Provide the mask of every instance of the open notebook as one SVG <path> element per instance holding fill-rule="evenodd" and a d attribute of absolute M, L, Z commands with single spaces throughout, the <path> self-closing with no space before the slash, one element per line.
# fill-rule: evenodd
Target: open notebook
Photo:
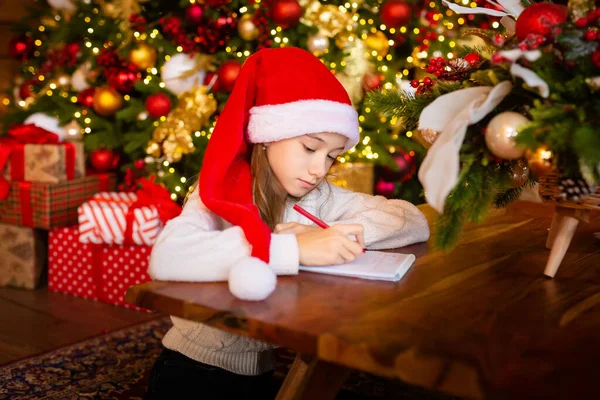
<path fill-rule="evenodd" d="M 328 266 L 310 267 L 300 265 L 299 270 L 304 271 L 361 278 L 366 279 L 392 281 L 397 282 L 404 276 L 415 260 L 415 256 L 411 254 L 390 253 L 377 251 L 368 251 L 357 259 L 352 262 L 338 265 Z"/>

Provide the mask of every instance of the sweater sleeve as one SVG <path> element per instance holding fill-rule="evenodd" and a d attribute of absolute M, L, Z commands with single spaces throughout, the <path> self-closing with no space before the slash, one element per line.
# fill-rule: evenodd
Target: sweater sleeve
<path fill-rule="evenodd" d="M 197 188 L 187 201 L 181 214 L 168 222 L 154 244 L 148 270 L 150 276 L 155 280 L 180 281 L 227 281 L 231 268 L 250 256 L 251 248 L 241 228 L 237 226 L 224 228 L 225 222 L 205 207 L 200 199 Z M 298 245 L 294 235 L 286 234 L 272 234 L 269 265 L 277 275 L 289 275 L 298 273 L 299 258 Z"/>
<path fill-rule="evenodd" d="M 326 198 L 319 213 L 326 222 L 333 225 L 338 224 L 362 224 L 364 229 L 365 246 L 370 249 L 385 249 L 401 247 L 428 240 L 430 233 L 427 221 L 422 212 L 410 202 L 396 199 L 388 199 L 384 197 L 352 192 L 333 185 L 328 185 L 329 189 L 324 191 Z"/>

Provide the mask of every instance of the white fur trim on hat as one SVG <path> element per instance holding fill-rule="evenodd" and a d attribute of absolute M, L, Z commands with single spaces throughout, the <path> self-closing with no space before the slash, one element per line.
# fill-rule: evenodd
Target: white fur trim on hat
<path fill-rule="evenodd" d="M 274 290 L 276 286 L 276 274 L 271 270 L 270 266 L 259 259 L 254 257 L 249 257 L 239 263 L 230 270 L 228 283 L 230 292 L 235 296 L 243 300 L 258 301 L 266 299 Z"/>
<path fill-rule="evenodd" d="M 302 100 L 288 103 L 273 105 L 255 106 L 250 109 L 250 117 L 248 127 L 248 140 L 252 143 L 267 143 L 313 133 L 330 132 L 341 134 L 348 138 L 344 151 L 349 150 L 359 142 L 358 115 L 355 109 L 351 105 L 328 100 Z"/>

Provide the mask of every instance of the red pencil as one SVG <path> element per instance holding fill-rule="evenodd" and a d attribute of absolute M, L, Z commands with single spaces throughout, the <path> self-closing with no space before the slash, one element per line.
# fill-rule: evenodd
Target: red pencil
<path fill-rule="evenodd" d="M 319 219 L 298 205 L 296 203 L 293 207 L 293 209 L 301 214 L 313 222 L 320 227 L 324 229 L 329 228 L 329 225 Z"/>

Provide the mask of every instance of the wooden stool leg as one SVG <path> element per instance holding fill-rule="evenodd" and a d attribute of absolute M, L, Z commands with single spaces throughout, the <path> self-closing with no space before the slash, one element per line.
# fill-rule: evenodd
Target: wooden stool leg
<path fill-rule="evenodd" d="M 559 213 L 561 212 L 556 211 L 554 214 L 551 224 L 550 230 L 547 239 L 546 244 L 546 248 L 551 249 L 552 247 L 557 234 L 559 225 L 561 220 L 563 216 Z"/>
<path fill-rule="evenodd" d="M 350 369 L 319 360 L 315 357 L 303 355 L 298 353 L 295 360 L 282 385 L 275 400 L 299 400 L 303 399 L 312 400 L 333 400 L 341 388 L 349 373 Z"/>
<path fill-rule="evenodd" d="M 550 254 L 544 273 L 547 276 L 553 278 L 557 271 L 569 246 L 578 225 L 579 221 L 578 219 L 571 216 L 561 216 Z"/>

